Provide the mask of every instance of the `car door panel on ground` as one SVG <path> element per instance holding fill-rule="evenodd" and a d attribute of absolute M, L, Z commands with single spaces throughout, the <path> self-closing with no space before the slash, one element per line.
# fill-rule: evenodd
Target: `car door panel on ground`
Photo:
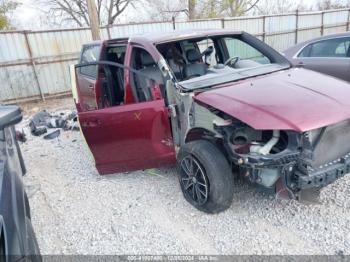
<path fill-rule="evenodd" d="M 93 110 L 83 110 L 78 113 L 81 128 L 88 145 L 95 159 L 96 167 L 100 174 L 105 174 L 157 167 L 175 164 L 175 151 L 172 139 L 168 111 L 163 98 L 151 99 L 137 103 L 127 104 L 121 103 L 114 106 L 109 106 Z M 84 93 L 78 92 L 80 96 L 84 96 Z M 78 81 L 77 89 L 81 88 Z M 123 88 L 130 83 L 124 83 Z M 105 73 L 103 77 L 109 77 Z"/>
<path fill-rule="evenodd" d="M 350 60 L 349 53 L 350 37 L 343 37 L 332 39 L 324 40 L 312 43 L 304 47 L 294 60 L 294 65 L 302 67 L 323 73 L 328 74 L 335 77 L 350 81 Z"/>

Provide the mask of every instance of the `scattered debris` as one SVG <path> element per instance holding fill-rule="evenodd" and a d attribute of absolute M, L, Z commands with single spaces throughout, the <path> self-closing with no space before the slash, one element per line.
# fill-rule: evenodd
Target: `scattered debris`
<path fill-rule="evenodd" d="M 27 140 L 26 135 L 23 130 L 22 128 L 22 131 L 16 130 L 16 140 L 22 142 L 26 142 Z"/>
<path fill-rule="evenodd" d="M 75 111 L 63 112 L 59 112 L 55 114 L 51 114 L 44 110 L 35 114 L 30 121 L 29 125 L 30 129 L 32 135 L 36 136 L 40 136 L 48 132 L 48 128 L 59 128 L 65 130 L 72 130 L 79 131 L 80 129 L 77 123 L 77 114 Z M 50 139 L 60 136 L 60 131 L 55 131 L 50 133 L 45 136 L 44 135 L 44 139 Z"/>
<path fill-rule="evenodd" d="M 47 133 L 47 128 L 45 127 L 35 127 L 35 129 L 30 131 L 32 132 L 32 134 L 36 136 L 39 136 L 43 134 Z"/>
<path fill-rule="evenodd" d="M 56 138 L 60 135 L 60 129 L 58 129 L 48 134 L 43 137 L 44 139 L 49 140 Z"/>
<path fill-rule="evenodd" d="M 50 118 L 50 114 L 45 111 L 41 111 L 41 112 L 36 113 L 32 118 L 29 124 L 30 129 L 32 134 L 36 136 L 39 136 L 47 132 L 47 122 L 48 122 Z"/>

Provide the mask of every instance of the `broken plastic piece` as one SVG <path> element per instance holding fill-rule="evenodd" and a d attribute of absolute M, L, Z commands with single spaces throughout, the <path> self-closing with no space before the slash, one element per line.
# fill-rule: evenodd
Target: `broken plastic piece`
<path fill-rule="evenodd" d="M 33 129 L 31 133 L 35 136 L 39 136 L 45 133 L 47 133 L 47 128 L 42 126 L 40 127 L 36 127 L 34 130 Z"/>
<path fill-rule="evenodd" d="M 60 135 L 60 131 L 59 129 L 55 131 L 54 131 L 50 133 L 49 133 L 43 137 L 44 139 L 49 140 L 56 138 Z"/>

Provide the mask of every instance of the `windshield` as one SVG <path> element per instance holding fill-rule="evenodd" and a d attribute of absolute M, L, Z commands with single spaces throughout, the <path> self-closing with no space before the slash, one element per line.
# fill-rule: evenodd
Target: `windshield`
<path fill-rule="evenodd" d="M 177 80 L 182 87 L 189 90 L 207 87 L 258 75 L 269 73 L 286 68 L 290 66 L 287 60 L 277 52 L 256 38 L 246 33 L 241 34 L 217 36 L 208 36 L 204 38 L 185 39 L 174 42 L 161 44 L 156 46 L 165 59 Z"/>

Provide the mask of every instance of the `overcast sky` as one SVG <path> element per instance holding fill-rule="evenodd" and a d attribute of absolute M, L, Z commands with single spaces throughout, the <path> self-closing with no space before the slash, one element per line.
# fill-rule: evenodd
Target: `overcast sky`
<path fill-rule="evenodd" d="M 49 25 L 45 24 L 45 19 L 42 12 L 40 10 L 39 5 L 35 4 L 35 0 L 16 0 L 22 4 L 15 10 L 13 14 L 13 21 L 15 25 L 18 29 L 47 29 Z M 140 17 L 143 17 L 142 15 L 140 16 L 140 10 L 135 11 L 132 7 L 129 7 L 121 16 L 119 19 L 119 22 L 126 23 L 129 21 L 137 21 L 137 17 L 140 21 Z M 316 4 L 317 0 L 295 0 L 296 3 L 301 1 L 305 4 L 310 5 Z M 146 9 L 142 8 L 142 12 Z M 270 0 L 273 1 L 275 0 Z"/>

